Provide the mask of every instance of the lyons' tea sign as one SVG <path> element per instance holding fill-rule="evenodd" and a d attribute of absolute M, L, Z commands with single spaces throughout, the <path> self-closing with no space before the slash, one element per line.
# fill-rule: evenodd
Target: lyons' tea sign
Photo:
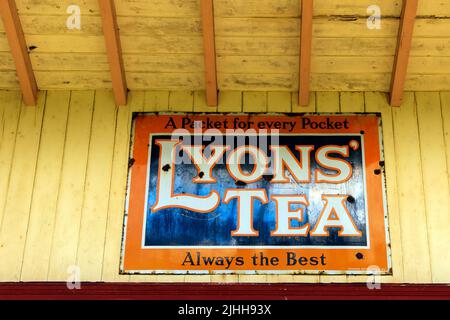
<path fill-rule="evenodd" d="M 391 272 L 388 246 L 387 220 L 380 124 L 380 117 L 374 114 L 354 115 L 306 115 L 284 116 L 216 115 L 151 115 L 139 114 L 134 119 L 121 268 L 122 273 L 355 273 Z"/>

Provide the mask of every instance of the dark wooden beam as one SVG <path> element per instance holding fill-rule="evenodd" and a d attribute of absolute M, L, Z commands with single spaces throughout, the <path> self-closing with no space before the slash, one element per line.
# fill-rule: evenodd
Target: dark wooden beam
<path fill-rule="evenodd" d="M 418 0 L 404 0 L 399 29 L 397 46 L 393 69 L 391 83 L 391 91 L 390 104 L 393 106 L 400 106 L 402 102 L 405 82 L 413 35 L 414 26 L 418 4 Z"/>
<path fill-rule="evenodd" d="M 201 11 L 203 34 L 204 57 L 205 67 L 205 76 L 206 96 L 207 104 L 210 106 L 217 106 L 218 100 L 217 78 L 216 65 L 215 35 L 214 26 L 214 15 L 213 0 L 201 0 Z"/>
<path fill-rule="evenodd" d="M 301 25 L 300 52 L 299 88 L 299 105 L 305 106 L 309 104 L 310 80 L 311 59 L 312 37 L 313 4 L 313 0 L 302 0 Z"/>
<path fill-rule="evenodd" d="M 0 0 L 0 12 L 4 25 L 4 27 L 15 64 L 17 74 L 23 97 L 23 100 L 26 105 L 35 105 L 37 101 L 37 95 L 38 89 L 35 77 L 32 68 L 22 28 L 18 14 L 15 2 L 14 0 Z"/>
<path fill-rule="evenodd" d="M 116 102 L 119 105 L 125 105 L 127 102 L 127 86 L 123 61 L 119 30 L 117 23 L 115 8 L 113 0 L 99 0 L 100 9 L 102 20 L 103 31 L 106 45 L 106 48 L 110 69 L 113 89 Z"/>

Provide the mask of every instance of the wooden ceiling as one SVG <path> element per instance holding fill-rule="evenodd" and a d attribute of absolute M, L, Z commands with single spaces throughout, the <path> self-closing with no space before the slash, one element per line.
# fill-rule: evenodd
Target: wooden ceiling
<path fill-rule="evenodd" d="M 314 0 L 312 26 L 312 34 L 309 89 L 315 91 L 390 91 L 403 0 Z M 299 63 L 302 2 L 298 0 L 214 0 L 214 42 L 216 73 L 218 90 L 246 90 L 299 91 Z M 181 90 L 206 90 L 204 32 L 205 22 L 201 17 L 203 0 L 115 0 L 115 8 L 122 50 L 123 66 L 128 89 Z M 100 89 L 113 87 L 106 47 L 99 0 L 15 0 L 38 89 Z M 419 0 L 404 90 L 419 91 L 450 90 L 450 0 Z M 20 88 L 15 66 L 3 24 L 0 19 L 0 89 Z M 70 14 L 66 12 L 68 5 L 78 5 L 81 10 L 81 29 L 67 29 L 66 21 Z M 369 29 L 366 25 L 369 5 L 378 5 L 381 9 L 381 29 Z"/>

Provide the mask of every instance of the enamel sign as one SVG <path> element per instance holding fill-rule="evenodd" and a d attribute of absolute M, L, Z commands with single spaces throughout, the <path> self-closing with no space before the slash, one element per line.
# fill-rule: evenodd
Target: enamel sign
<path fill-rule="evenodd" d="M 279 116 L 265 115 L 169 115 L 137 114 L 134 118 L 121 265 L 121 272 L 130 274 L 143 273 L 273 273 L 384 274 L 390 273 L 389 238 L 387 232 L 387 214 L 384 181 L 384 163 L 382 151 L 381 120 L 379 114 L 299 115 Z"/>

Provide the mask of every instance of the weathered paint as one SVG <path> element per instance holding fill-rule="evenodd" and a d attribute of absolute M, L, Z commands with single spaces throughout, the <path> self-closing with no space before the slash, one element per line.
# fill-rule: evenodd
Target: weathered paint
<path fill-rule="evenodd" d="M 147 275 L 119 276 L 119 263 L 127 169 L 131 118 L 130 111 L 172 111 L 201 110 L 200 99 L 193 98 L 204 93 L 155 91 L 134 91 L 130 93 L 128 106 L 118 108 L 114 104 L 112 91 L 41 92 L 37 109 L 21 106 L 18 92 L 0 91 L 0 111 L 3 115 L 3 133 L 0 137 L 0 221 L 0 281 L 65 281 L 68 277 L 67 268 L 72 265 L 81 266 L 81 279 L 89 281 L 136 281 L 171 282 L 176 281 L 305 282 L 366 282 L 366 276 L 290 275 L 173 275 L 169 276 Z M 449 176 L 450 150 L 450 92 L 420 93 L 406 92 L 404 105 L 394 110 L 388 105 L 386 95 L 381 93 L 312 93 L 310 106 L 303 109 L 292 103 L 290 107 L 294 111 L 315 112 L 382 112 L 390 235 L 391 239 L 393 276 L 382 276 L 382 282 L 409 283 L 450 283 L 450 258 L 445 246 L 450 242 Z M 286 109 L 286 95 L 267 92 L 262 96 L 239 92 L 221 92 L 218 109 L 223 112 L 276 110 L 277 100 Z M 56 113 L 55 104 L 61 108 Z M 295 94 L 290 101 L 296 101 Z"/>

